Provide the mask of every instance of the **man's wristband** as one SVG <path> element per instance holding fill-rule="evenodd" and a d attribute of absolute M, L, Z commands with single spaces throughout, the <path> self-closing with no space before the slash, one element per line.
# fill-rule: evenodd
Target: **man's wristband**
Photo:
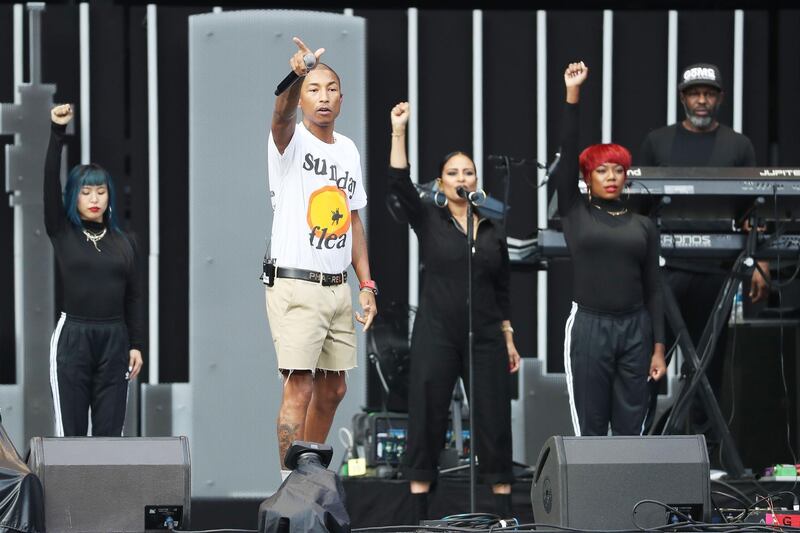
<path fill-rule="evenodd" d="M 376 282 L 373 280 L 365 280 L 360 282 L 359 286 L 360 290 L 367 290 L 371 291 L 374 295 L 378 296 L 378 290 Z"/>

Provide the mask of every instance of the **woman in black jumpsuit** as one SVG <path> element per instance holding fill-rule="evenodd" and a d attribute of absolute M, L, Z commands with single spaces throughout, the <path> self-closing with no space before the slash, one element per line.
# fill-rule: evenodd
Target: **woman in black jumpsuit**
<path fill-rule="evenodd" d="M 572 258 L 574 300 L 565 333 L 565 368 L 575 435 L 607 435 L 609 424 L 614 435 L 641 435 L 648 402 L 648 380 L 659 380 L 665 374 L 663 309 L 659 269 L 660 242 L 657 229 L 650 219 L 630 212 L 620 198 L 630 161 L 630 154 L 625 148 L 614 144 L 592 145 L 578 155 L 578 104 L 580 87 L 588 75 L 588 68 L 582 63 L 571 63 L 565 72 L 566 98 L 561 147 L 561 162 L 552 179 L 558 191 L 558 207 L 568 248 Z M 579 166 L 589 191 L 585 197 L 580 194 L 577 178 Z"/>
<path fill-rule="evenodd" d="M 62 195 L 60 176 L 60 164 L 66 126 L 73 116 L 70 105 L 60 105 L 51 110 L 51 135 L 46 158 L 44 176 L 44 209 L 46 230 L 53 246 L 63 288 L 63 311 L 51 339 L 50 356 L 50 377 L 55 411 L 56 433 L 59 437 L 87 435 L 89 407 L 92 413 L 92 434 L 96 436 L 121 436 L 125 415 L 129 380 L 141 370 L 143 334 L 142 302 L 136 266 L 136 252 L 132 242 L 118 227 L 113 210 L 114 200 L 113 182 L 107 172 L 97 165 L 78 165 L 70 171 L 65 190 Z"/>
<path fill-rule="evenodd" d="M 421 261 L 425 267 L 424 281 L 412 336 L 409 399 L 409 420 L 407 449 L 404 457 L 403 474 L 410 480 L 415 512 L 412 522 L 424 518 L 427 513 L 427 494 L 437 475 L 438 456 L 444 445 L 451 397 L 457 378 L 468 379 L 467 333 L 466 204 L 456 193 L 457 186 L 475 191 L 477 184 L 474 162 L 461 152 L 448 155 L 440 169 L 438 205 L 424 204 L 410 181 L 405 148 L 405 131 L 409 114 L 407 102 L 394 107 L 391 113 L 393 131 L 389 173 L 391 190 L 399 197 L 411 225 L 419 239 Z M 473 261 L 474 398 L 469 398 L 475 411 L 478 469 L 484 482 L 494 487 L 496 512 L 506 517 L 511 516 L 510 490 L 513 479 L 510 416 L 509 372 L 516 372 L 519 366 L 519 355 L 514 345 L 510 316 L 509 291 L 509 263 L 504 231 L 492 221 L 474 214 L 475 242 Z"/>

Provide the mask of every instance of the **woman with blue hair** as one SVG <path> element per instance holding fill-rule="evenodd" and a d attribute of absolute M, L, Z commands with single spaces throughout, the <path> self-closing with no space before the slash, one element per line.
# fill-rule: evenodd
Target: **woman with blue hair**
<path fill-rule="evenodd" d="M 114 209 L 114 187 L 110 174 L 97 164 L 77 165 L 69 173 L 65 189 L 62 194 L 60 175 L 61 155 L 66 127 L 73 116 L 72 106 L 65 104 L 51 109 L 51 133 L 44 171 L 44 213 L 46 230 L 53 246 L 62 283 L 62 312 L 50 343 L 50 377 L 58 436 L 81 436 L 87 434 L 89 408 L 92 414 L 92 434 L 96 436 L 120 436 L 125 418 L 129 380 L 137 376 L 142 366 L 143 314 L 137 267 L 137 254 L 133 241 L 119 227 Z"/>

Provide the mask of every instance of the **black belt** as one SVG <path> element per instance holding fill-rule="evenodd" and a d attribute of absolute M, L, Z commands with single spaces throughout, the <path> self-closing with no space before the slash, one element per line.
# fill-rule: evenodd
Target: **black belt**
<path fill-rule="evenodd" d="M 302 269 L 295 268 L 277 267 L 272 266 L 274 273 L 274 277 L 281 278 L 297 279 L 316 283 L 320 283 L 324 286 L 339 285 L 347 282 L 347 272 L 335 274 L 328 274 Z"/>

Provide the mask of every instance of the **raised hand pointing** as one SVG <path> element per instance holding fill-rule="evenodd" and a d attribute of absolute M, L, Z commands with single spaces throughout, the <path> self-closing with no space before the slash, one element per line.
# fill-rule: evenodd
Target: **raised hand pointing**
<path fill-rule="evenodd" d="M 297 37 L 293 37 L 293 41 L 298 47 L 298 51 L 291 57 L 289 62 L 293 72 L 299 76 L 305 76 L 319 61 L 320 56 L 325 52 L 325 48 L 320 48 L 313 52 L 309 49 L 303 41 Z"/>

